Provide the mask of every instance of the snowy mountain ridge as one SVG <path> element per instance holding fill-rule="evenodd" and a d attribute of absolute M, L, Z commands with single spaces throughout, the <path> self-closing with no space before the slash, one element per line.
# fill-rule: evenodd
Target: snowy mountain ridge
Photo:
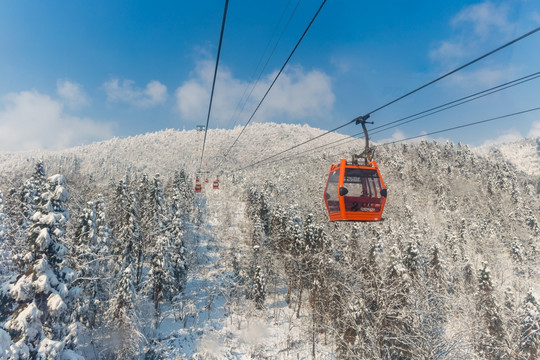
<path fill-rule="evenodd" d="M 524 139 L 509 143 L 502 144 L 485 148 L 479 148 L 479 153 L 486 154 L 491 152 L 493 156 L 500 156 L 514 165 L 519 170 L 533 176 L 540 176 L 540 138 L 534 138 L 530 139 Z"/>
<path fill-rule="evenodd" d="M 195 130 L 181 131 L 171 129 L 158 132 L 124 138 L 116 138 L 91 144 L 58 151 L 35 151 L 12 153 L 0 153 L 0 168 L 5 173 L 19 174 L 28 164 L 38 159 L 44 159 L 51 168 L 75 173 L 83 172 L 106 178 L 123 176 L 127 172 L 140 172 L 155 173 L 168 171 L 175 168 L 182 168 L 191 173 L 195 172 L 199 165 L 204 132 Z M 232 130 L 208 129 L 204 168 L 212 167 L 218 163 L 224 153 L 230 149 L 230 155 L 224 164 L 225 168 L 235 168 L 239 165 L 247 165 L 265 156 L 270 156 L 283 149 L 288 148 L 319 135 L 325 131 L 306 126 L 269 123 L 254 124 L 246 129 L 233 148 L 231 146 L 241 132 L 241 126 Z M 339 134 L 330 134 L 324 140 L 331 142 L 345 137 Z"/>

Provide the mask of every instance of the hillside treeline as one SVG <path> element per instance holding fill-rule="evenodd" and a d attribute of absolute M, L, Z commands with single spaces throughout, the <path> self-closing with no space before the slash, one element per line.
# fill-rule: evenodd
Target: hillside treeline
<path fill-rule="evenodd" d="M 323 206 L 314 206 L 313 202 L 322 203 L 322 190 L 318 178 L 305 176 L 313 163 L 278 164 L 257 176 L 254 171 L 246 175 L 247 214 L 253 229 L 251 240 L 256 261 L 256 269 L 271 283 L 277 278 L 285 278 L 288 285 L 285 299 L 298 316 L 305 310 L 313 323 L 311 335 L 305 335 L 314 342 L 331 338 L 341 359 L 537 359 L 540 355 L 540 307 L 538 301 L 540 281 L 540 242 L 538 182 L 500 159 L 496 150 L 488 157 L 478 157 L 466 146 L 447 143 L 423 142 L 419 144 L 396 145 L 378 151 L 378 162 L 389 190 L 385 219 L 378 223 L 328 223 Z M 263 297 L 254 286 L 252 297 L 262 303 Z"/>
<path fill-rule="evenodd" d="M 301 326 L 301 340 L 287 336 L 285 348 L 254 350 L 250 356 L 286 358 L 301 346 L 318 359 L 322 350 L 342 359 L 537 359 L 540 355 L 540 239 L 538 179 L 517 170 L 495 151 L 481 157 L 462 144 L 426 142 L 377 148 L 376 156 L 389 193 L 383 221 L 375 223 L 329 223 L 322 200 L 325 176 L 331 163 L 340 160 L 331 151 L 239 171 L 222 172 L 219 192 L 212 193 L 212 224 L 204 217 L 205 193 L 194 195 L 192 179 L 185 172 L 163 169 L 162 175 L 147 176 L 139 169 L 105 185 L 95 183 L 80 170 L 70 180 L 61 175 L 46 176 L 45 163 L 37 162 L 31 175 L 14 178 L 0 199 L 1 292 L 0 345 L 11 358 L 92 358 L 97 359 L 172 358 L 171 343 L 157 331 L 168 310 L 183 302 L 186 279 L 190 271 L 190 251 L 203 251 L 196 246 L 199 228 L 208 228 L 217 244 L 214 250 L 220 253 L 214 270 L 223 276 L 210 293 L 201 290 L 198 296 L 211 296 L 207 308 L 189 310 L 201 314 L 220 298 L 230 323 L 242 324 L 253 315 L 281 327 L 279 315 L 281 301 L 288 310 L 290 328 Z M 228 232 L 239 208 L 242 216 L 242 232 Z M 177 313 L 174 320 L 182 322 L 184 314 Z"/>
<path fill-rule="evenodd" d="M 174 173 L 165 192 L 160 175 L 151 178 L 146 175 L 119 180 L 108 188 L 108 195 L 94 193 L 81 187 L 75 191 L 86 199 L 78 202 L 81 206 L 70 212 L 68 185 L 64 175 L 47 176 L 44 163 L 39 160 L 31 177 L 18 186 L 11 189 L 7 197 L 0 196 L 0 235 L 2 283 L 0 290 L 1 352 L 3 357 L 10 359 L 81 359 L 84 352 L 96 359 L 131 359 L 142 354 L 150 357 L 153 352 L 148 340 L 152 338 L 151 329 L 156 329 L 163 318 L 161 311 L 162 304 L 181 300 L 186 275 L 186 256 L 184 240 L 191 235 L 194 198 L 190 182 L 183 171 Z M 75 188 L 83 184 L 70 184 Z"/>

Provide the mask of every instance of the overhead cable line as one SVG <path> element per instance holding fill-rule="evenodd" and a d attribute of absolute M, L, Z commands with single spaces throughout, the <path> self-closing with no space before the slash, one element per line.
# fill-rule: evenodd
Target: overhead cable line
<path fill-rule="evenodd" d="M 493 54 L 525 38 L 539 31 L 540 31 L 540 27 L 538 27 L 518 37 L 481 56 L 476 58 L 461 66 L 453 70 L 448 72 L 441 76 L 387 103 L 378 107 L 362 116 L 359 116 L 352 120 L 332 130 L 328 131 L 322 135 L 311 139 L 280 152 L 282 154 L 291 150 L 301 145 L 304 145 L 325 135 L 329 134 L 329 133 L 355 122 L 357 123 L 370 117 L 374 113 L 383 109 L 396 102 L 405 98 L 449 76 Z M 274 157 L 273 155 L 271 157 L 261 160 L 258 163 L 262 162 Z M 244 168 L 251 167 L 250 164 Z"/>
<path fill-rule="evenodd" d="M 476 93 L 453 101 L 409 116 L 395 121 L 372 128 L 371 131 L 378 130 L 371 134 L 376 134 L 420 119 L 449 109 L 487 96 L 500 91 L 522 84 L 540 77 L 540 71 L 526 76 Z"/>
<path fill-rule="evenodd" d="M 417 113 L 388 123 L 371 129 L 371 130 L 380 129 L 371 134 L 376 134 L 420 119 L 466 103 L 524 83 L 535 79 L 540 78 L 540 72 L 536 72 L 526 76 L 501 84 L 479 92 L 475 93 Z M 271 163 L 288 159 L 323 148 L 327 148 L 336 143 L 343 142 L 343 144 L 357 140 L 358 137 L 365 135 L 363 131 L 349 137 L 328 143 L 285 157 L 269 162 Z M 251 164 L 243 168 L 244 169 L 254 166 L 282 154 L 287 150 Z M 302 143 L 296 145 L 292 148 L 298 147 L 308 142 L 325 135 L 329 132 L 327 132 Z M 408 121 L 402 121 L 409 119 Z M 394 124 L 392 126 L 386 126 Z M 332 132 L 333 130 L 328 131 Z"/>
<path fill-rule="evenodd" d="M 540 107 L 536 107 L 530 109 L 517 112 L 500 116 L 478 121 L 456 126 L 440 130 L 403 139 L 392 141 L 374 146 L 377 147 L 385 146 L 415 139 L 428 136 L 442 133 L 472 126 L 501 119 L 519 115 L 540 110 Z"/>
<path fill-rule="evenodd" d="M 468 127 L 498 120 L 528 113 L 540 110 L 540 107 L 536 107 L 529 109 L 525 110 L 504 115 L 482 120 L 464 124 L 444 129 L 431 132 L 410 137 L 403 139 L 388 142 L 381 144 L 375 145 L 374 148 L 386 146 L 398 143 L 428 136 L 442 133 L 450 131 Z M 289 157 L 279 159 L 264 165 L 268 165 L 278 161 L 289 160 L 298 157 L 299 153 Z M 244 170 L 251 167 L 256 164 L 251 164 L 251 165 L 238 169 L 238 171 Z M 323 145 L 318 148 L 323 147 L 336 143 L 343 140 L 339 140 L 332 143 Z M 331 148 L 345 144 L 334 145 Z M 351 139 L 347 138 L 346 140 L 351 141 L 356 139 Z M 314 150 L 313 148 L 308 151 Z"/>
<path fill-rule="evenodd" d="M 251 98 L 252 94 L 260 80 L 269 62 L 276 50 L 283 36 L 291 22 L 297 10 L 301 0 L 298 0 L 286 24 L 273 47 L 258 75 L 256 80 L 252 86 L 249 94 L 245 96 L 249 87 L 250 86 L 246 86 L 242 95 L 235 109 L 234 113 L 229 120 L 229 123 L 233 118 L 237 118 L 234 122 L 233 127 L 237 124 L 239 116 L 243 112 L 249 98 Z M 289 7 L 291 0 L 289 1 L 286 7 L 283 11 L 279 20 L 258 62 L 250 78 L 254 77 L 262 62 L 267 51 L 270 46 L 275 35 Z M 221 166 L 225 159 L 223 154 L 217 164 L 214 164 L 213 171 Z"/>
<path fill-rule="evenodd" d="M 298 0 L 296 5 L 293 10 L 286 24 L 278 38 L 259 73 L 259 74 L 248 95 L 244 98 L 248 88 L 247 85 L 241 98 L 233 115 L 236 119 L 233 125 L 233 127 L 237 124 L 239 116 L 235 116 L 243 112 L 249 98 L 251 98 L 253 92 L 260 80 L 270 60 L 274 54 L 283 36 L 291 22 L 297 10 L 301 0 Z M 284 15 L 290 4 L 290 0 L 283 12 L 279 21 L 268 43 L 255 68 L 252 78 L 253 78 L 263 59 L 282 20 Z M 238 111 L 242 102 L 243 102 L 241 109 Z"/>
<path fill-rule="evenodd" d="M 509 88 L 540 77 L 540 71 L 521 78 L 502 84 L 496 86 L 461 98 L 429 109 L 400 119 L 374 128 L 379 130 L 371 134 L 379 133 L 387 130 L 434 114 L 480 98 Z M 292 157 L 319 149 L 340 142 L 347 142 L 354 141 L 359 136 L 364 136 L 364 131 L 351 136 L 352 138 L 348 138 L 337 140 L 290 156 Z M 336 130 L 335 128 L 318 136 L 296 145 L 290 148 L 245 167 L 246 168 L 254 166 L 273 158 L 286 152 L 325 135 Z M 384 129 L 380 129 L 384 127 L 408 119 L 411 119 L 402 123 Z M 276 159 L 275 161 L 279 161 L 286 158 Z M 342 127 L 349 124 L 349 123 L 340 126 Z"/>
<path fill-rule="evenodd" d="M 225 26 L 229 0 L 225 0 L 224 14 L 223 15 L 222 23 L 219 42 L 216 62 L 214 72 L 212 86 L 208 111 L 205 130 L 203 143 L 200 161 L 199 166 L 199 170 L 202 166 L 203 159 L 207 134 L 212 105 L 213 97 L 215 86 L 220 55 Z"/>
<path fill-rule="evenodd" d="M 315 14 L 293 49 L 283 65 L 277 74 L 267 90 L 250 117 L 233 143 L 227 151 L 224 156 L 225 159 L 240 137 L 244 132 L 246 128 L 249 124 L 265 99 L 275 83 L 281 74 L 291 58 L 310 28 L 316 18 L 322 9 L 327 0 L 323 0 L 323 1 Z"/>
<path fill-rule="evenodd" d="M 370 115 L 400 100 L 413 94 L 426 87 L 435 83 L 481 60 L 511 45 L 531 35 L 536 32 L 540 31 L 540 27 L 538 27 L 525 34 L 520 36 L 489 52 L 459 67 L 429 82 L 399 97 L 383 105 L 368 113 Z"/>
<path fill-rule="evenodd" d="M 313 138 L 307 140 L 299 144 L 297 144 L 287 149 L 268 157 L 258 161 L 245 167 L 244 169 L 250 167 L 254 166 L 271 159 L 291 150 L 312 141 L 322 137 L 328 134 L 346 126 L 350 123 L 346 123 L 334 129 L 328 131 Z"/>

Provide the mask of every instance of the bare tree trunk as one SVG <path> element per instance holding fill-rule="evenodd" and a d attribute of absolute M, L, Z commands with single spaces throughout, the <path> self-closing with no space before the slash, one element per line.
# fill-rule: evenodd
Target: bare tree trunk
<path fill-rule="evenodd" d="M 315 332 L 316 334 L 315 327 L 315 310 L 312 310 L 312 359 L 316 360 L 315 359 Z"/>
<path fill-rule="evenodd" d="M 301 278 L 299 281 L 298 299 L 298 304 L 296 316 L 298 319 L 300 315 L 300 311 L 302 303 L 303 284 L 303 280 Z"/>

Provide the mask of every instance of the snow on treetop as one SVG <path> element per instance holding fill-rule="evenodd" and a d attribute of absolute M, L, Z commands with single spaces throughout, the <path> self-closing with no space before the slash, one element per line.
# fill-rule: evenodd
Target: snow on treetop
<path fill-rule="evenodd" d="M 47 179 L 48 182 L 53 184 L 62 185 L 66 184 L 66 180 L 64 176 L 60 174 L 56 174 L 51 176 Z"/>
<path fill-rule="evenodd" d="M 26 334 L 29 339 L 34 339 L 38 335 L 41 321 L 40 320 L 42 313 L 37 307 L 34 300 L 33 302 L 28 304 L 18 315 L 9 321 L 5 324 L 6 328 L 18 331 L 26 330 Z"/>
<path fill-rule="evenodd" d="M 47 301 L 47 305 L 49 310 L 53 315 L 58 316 L 62 314 L 67 308 L 67 306 L 60 295 L 59 294 L 51 293 L 48 298 Z"/>

